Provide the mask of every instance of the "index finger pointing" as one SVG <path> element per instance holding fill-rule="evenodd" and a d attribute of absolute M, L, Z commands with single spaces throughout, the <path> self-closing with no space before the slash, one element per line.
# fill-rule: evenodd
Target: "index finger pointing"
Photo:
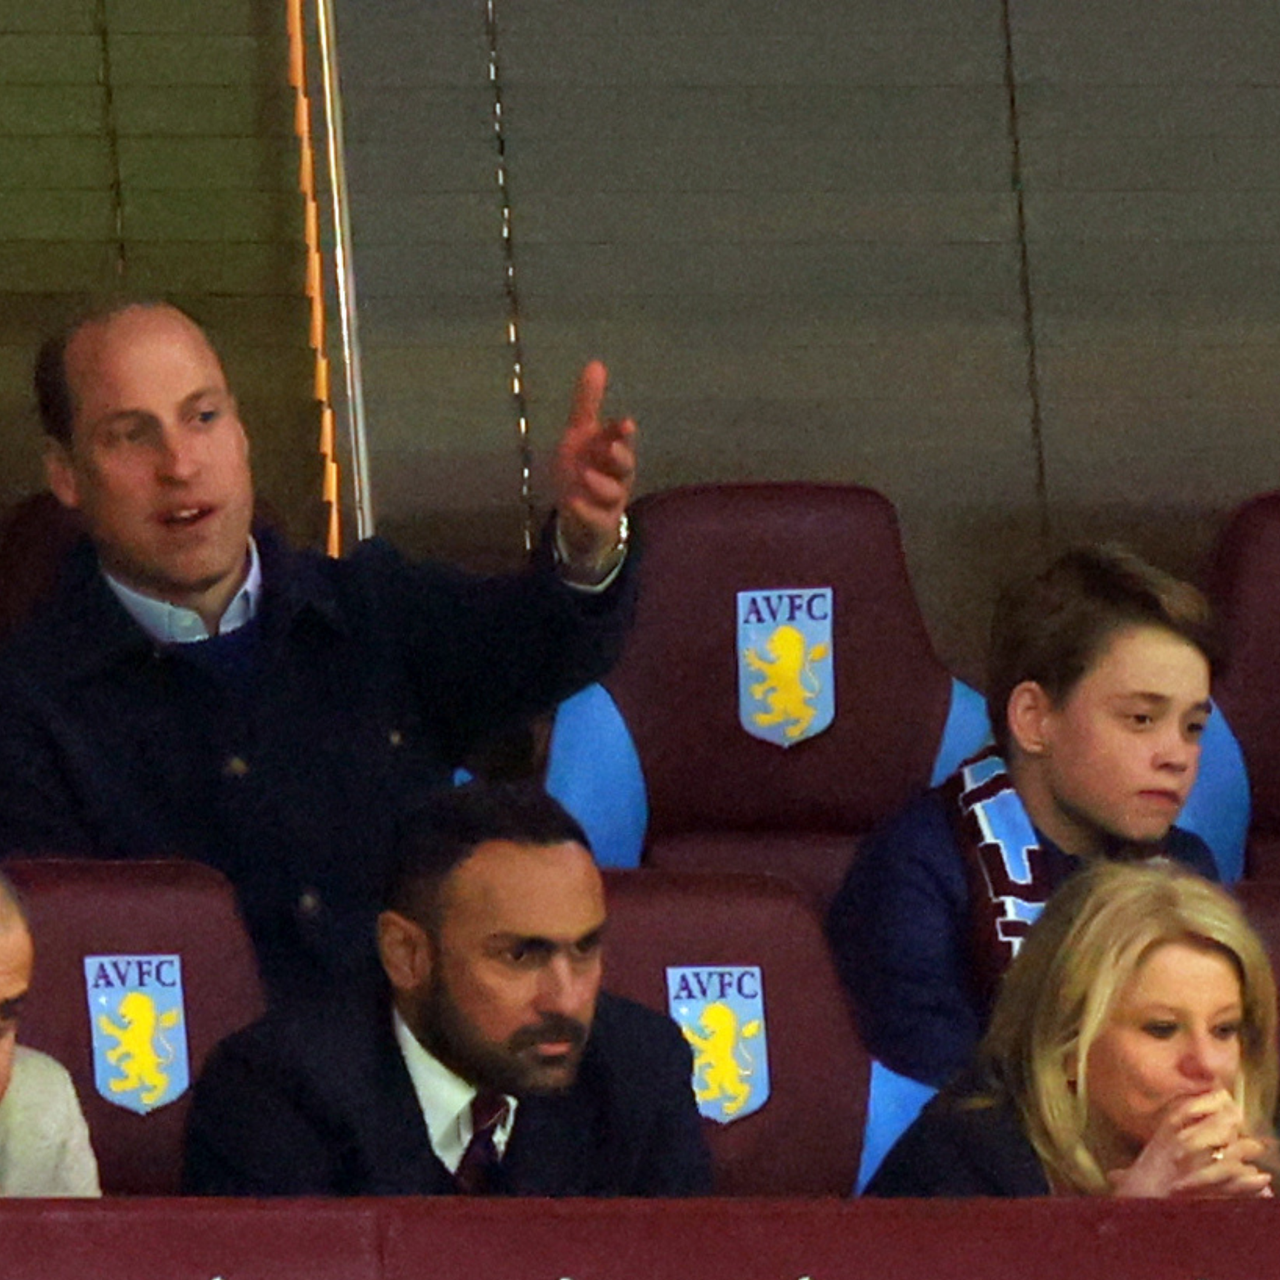
<path fill-rule="evenodd" d="M 581 372 L 575 385 L 569 416 L 569 428 L 573 430 L 598 427 L 600 418 L 600 412 L 607 385 L 607 370 L 602 361 L 597 359 L 588 362 Z"/>

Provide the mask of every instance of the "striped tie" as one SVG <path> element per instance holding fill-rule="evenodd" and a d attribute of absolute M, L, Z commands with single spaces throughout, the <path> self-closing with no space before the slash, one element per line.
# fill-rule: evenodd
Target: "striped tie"
<path fill-rule="evenodd" d="M 471 1102 L 472 1136 L 457 1168 L 455 1178 L 458 1189 L 462 1194 L 485 1194 L 491 1191 L 501 1161 L 494 1142 L 494 1133 L 506 1116 L 508 1104 L 505 1096 L 491 1091 L 481 1091 Z"/>

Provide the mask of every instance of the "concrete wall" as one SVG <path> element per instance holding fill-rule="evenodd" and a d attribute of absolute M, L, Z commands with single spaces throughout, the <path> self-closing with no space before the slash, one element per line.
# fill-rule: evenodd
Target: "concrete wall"
<path fill-rule="evenodd" d="M 976 676 L 994 584 L 1067 539 L 1121 535 L 1174 569 L 1193 569 L 1226 508 L 1280 476 L 1280 445 L 1272 428 L 1280 342 L 1275 313 L 1280 130 L 1280 10 L 1262 0 L 1138 0 L 1128 5 L 1009 0 L 818 0 L 811 4 L 499 0 L 502 85 L 534 440 L 544 453 L 556 435 L 574 368 L 593 353 L 611 361 L 621 405 L 642 418 L 646 488 L 707 479 L 812 477 L 878 486 L 899 506 L 916 583 L 942 656 Z M 519 455 L 508 397 L 498 211 L 483 5 L 339 0 L 362 320 L 380 525 L 411 544 L 452 554 L 517 545 Z"/>

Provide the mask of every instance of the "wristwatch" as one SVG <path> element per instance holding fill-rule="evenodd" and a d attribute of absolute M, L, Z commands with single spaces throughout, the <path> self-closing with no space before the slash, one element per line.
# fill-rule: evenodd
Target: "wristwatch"
<path fill-rule="evenodd" d="M 624 561 L 630 537 L 628 514 L 624 511 L 620 518 L 614 544 L 589 564 L 575 563 L 564 542 L 559 520 L 557 515 L 554 540 L 555 563 L 566 581 L 579 586 L 600 588 L 608 585 Z"/>

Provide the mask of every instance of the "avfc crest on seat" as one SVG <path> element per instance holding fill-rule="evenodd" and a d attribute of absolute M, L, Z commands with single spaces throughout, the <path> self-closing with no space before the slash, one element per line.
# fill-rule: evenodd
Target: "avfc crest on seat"
<path fill-rule="evenodd" d="M 104 1099 L 143 1115 L 179 1098 L 189 1087 L 189 1065 L 180 955 L 115 955 L 84 957 L 84 967 L 97 1091 Z"/>
<path fill-rule="evenodd" d="M 750 735 L 786 748 L 824 731 L 833 721 L 835 709 L 832 634 L 833 589 L 829 588 L 802 588 L 737 592 L 737 633 L 740 723 Z"/>
<path fill-rule="evenodd" d="M 723 1124 L 751 1115 L 768 1100 L 770 1089 L 761 968 L 757 966 L 703 967 L 668 967 L 666 971 L 670 1013 L 694 1050 L 693 1088 L 701 1115 Z"/>

